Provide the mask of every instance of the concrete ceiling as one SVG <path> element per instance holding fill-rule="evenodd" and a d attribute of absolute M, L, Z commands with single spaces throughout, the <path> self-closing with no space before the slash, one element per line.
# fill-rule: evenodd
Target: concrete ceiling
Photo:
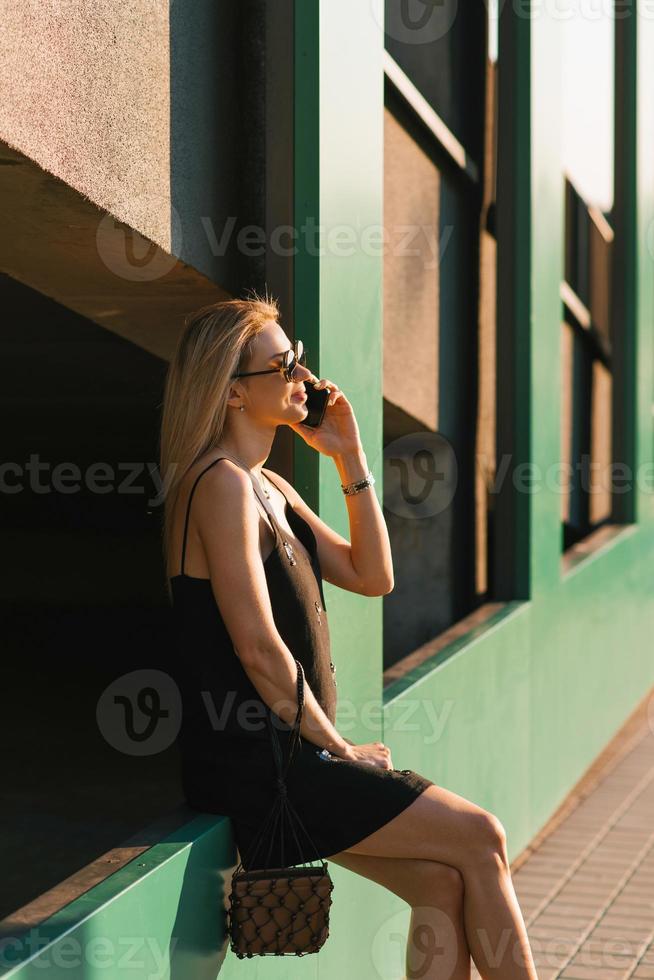
<path fill-rule="evenodd" d="M 221 287 L 105 211 L 8 144 L 0 141 L 0 269 L 10 276 L 165 360 L 171 358 L 185 315 L 206 304 L 231 297 Z"/>

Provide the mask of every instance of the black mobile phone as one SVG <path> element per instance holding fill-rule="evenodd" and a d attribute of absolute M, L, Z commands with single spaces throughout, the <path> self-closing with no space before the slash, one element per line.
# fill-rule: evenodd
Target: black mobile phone
<path fill-rule="evenodd" d="M 300 424 L 315 428 L 321 425 L 329 397 L 332 391 L 325 389 L 316 389 L 311 381 L 305 381 L 304 385 L 307 395 L 307 399 L 305 403 L 308 413 L 306 417 Z"/>

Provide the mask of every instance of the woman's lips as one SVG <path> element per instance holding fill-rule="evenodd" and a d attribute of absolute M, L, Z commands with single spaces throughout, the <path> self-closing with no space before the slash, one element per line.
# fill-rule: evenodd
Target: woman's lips
<path fill-rule="evenodd" d="M 307 396 L 306 392 L 298 392 L 291 396 L 291 400 L 301 402 L 306 401 Z"/>

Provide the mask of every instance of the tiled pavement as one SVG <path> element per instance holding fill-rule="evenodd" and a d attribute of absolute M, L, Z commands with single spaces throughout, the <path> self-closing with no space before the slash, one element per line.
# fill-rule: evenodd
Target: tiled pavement
<path fill-rule="evenodd" d="M 650 692 L 623 728 L 580 781 L 545 828 L 511 866 L 513 880 L 527 928 L 540 980 L 624 980 L 628 978 L 654 978 L 654 692 Z"/>

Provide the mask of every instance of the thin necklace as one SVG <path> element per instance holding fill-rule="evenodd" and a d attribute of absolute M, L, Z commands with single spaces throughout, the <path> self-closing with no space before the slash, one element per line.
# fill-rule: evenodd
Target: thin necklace
<path fill-rule="evenodd" d="M 271 499 L 269 490 L 266 487 L 264 483 L 261 483 L 261 486 L 264 493 L 268 499 Z M 266 483 L 268 482 L 267 478 L 265 476 L 262 471 L 261 477 L 262 475 L 262 479 L 266 481 Z"/>
<path fill-rule="evenodd" d="M 262 490 L 268 500 L 272 499 L 270 493 L 262 481 L 264 480 L 268 481 L 263 472 L 261 474 L 262 480 L 257 477 L 251 471 L 247 471 L 251 473 L 250 474 L 256 481 L 259 486 Z M 239 463 L 243 466 L 245 465 L 243 463 L 239 458 Z M 236 460 L 239 457 L 235 457 L 235 454 L 231 454 Z M 220 448 L 220 446 L 216 448 Z"/>
<path fill-rule="evenodd" d="M 297 562 L 293 548 L 290 542 L 282 534 L 282 544 L 286 552 L 290 565 L 297 565 Z M 248 470 L 251 476 L 261 488 L 267 499 L 271 499 L 270 493 L 263 484 L 252 472 Z M 262 480 L 266 480 L 266 482 L 270 483 L 262 472 L 261 474 Z M 243 465 L 242 461 L 238 461 Z M 234 456 L 237 460 L 239 458 Z"/>

